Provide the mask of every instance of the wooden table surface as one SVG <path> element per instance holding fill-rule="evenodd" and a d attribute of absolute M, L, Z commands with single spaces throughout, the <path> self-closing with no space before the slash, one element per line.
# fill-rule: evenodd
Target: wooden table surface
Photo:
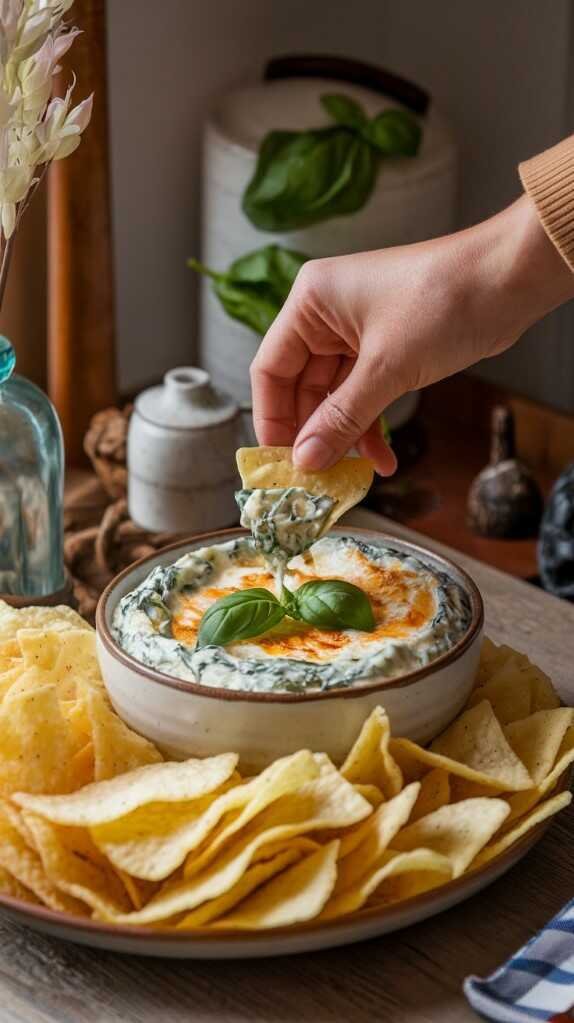
<path fill-rule="evenodd" d="M 105 953 L 44 937 L 0 917 L 0 1021 L 12 1023 L 253 1023 L 468 1023 L 477 1019 L 461 995 L 462 979 L 470 973 L 487 974 L 515 950 L 573 895 L 574 855 L 572 848 L 574 812 L 570 808 L 559 818 L 536 848 L 504 878 L 462 905 L 407 930 L 361 944 L 310 955 L 255 961 L 206 962 L 153 960 Z M 477 580 L 485 599 L 489 635 L 523 649 L 553 677 L 565 702 L 574 703 L 574 607 L 563 603 L 526 584 L 462 556 L 454 556 Z M 382 520 L 368 512 L 354 512 L 355 524 L 381 528 Z M 418 540 L 416 535 L 389 522 L 389 531 Z"/>

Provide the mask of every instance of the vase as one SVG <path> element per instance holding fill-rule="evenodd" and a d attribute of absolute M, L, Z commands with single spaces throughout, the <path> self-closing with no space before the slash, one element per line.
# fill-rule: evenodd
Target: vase
<path fill-rule="evenodd" d="M 7 339 L 0 336 L 0 596 L 15 604 L 68 602 L 70 595 L 63 563 L 63 483 L 64 465 L 62 432 L 56 412 L 48 397 L 32 382 L 14 373 L 16 359 L 13 347 Z"/>
<path fill-rule="evenodd" d="M 148 389 L 138 396 L 129 426 L 127 455 L 128 475 L 128 504 L 130 517 L 139 525 L 153 532 L 188 533 L 229 526 L 237 521 L 238 513 L 233 494 L 239 483 L 234 455 L 242 440 L 239 409 L 234 399 L 212 387 L 209 376 L 205 371 L 192 367 L 181 367 L 167 372 L 162 385 Z"/>

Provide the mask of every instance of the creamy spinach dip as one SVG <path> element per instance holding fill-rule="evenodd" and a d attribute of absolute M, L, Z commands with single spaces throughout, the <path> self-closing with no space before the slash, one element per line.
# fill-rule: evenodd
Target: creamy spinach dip
<path fill-rule="evenodd" d="M 467 631 L 471 618 L 470 602 L 464 590 L 449 577 L 401 551 L 342 536 L 320 536 L 334 502 L 297 488 L 240 492 L 237 496 L 243 522 L 253 528 L 253 535 L 188 552 L 172 566 L 154 568 L 147 578 L 121 601 L 114 615 L 113 631 L 118 644 L 135 659 L 166 674 L 205 685 L 236 690 L 304 692 L 359 685 L 378 675 L 391 679 L 425 665 L 452 647 Z M 369 596 L 377 626 L 369 633 L 348 629 L 322 629 L 288 618 L 261 636 L 218 646 L 196 646 L 197 633 L 204 613 L 215 601 L 239 590 L 262 587 L 277 593 L 281 585 L 292 591 L 311 580 L 339 578 L 353 583 Z M 282 565 L 278 580 L 276 558 L 278 551 Z"/>

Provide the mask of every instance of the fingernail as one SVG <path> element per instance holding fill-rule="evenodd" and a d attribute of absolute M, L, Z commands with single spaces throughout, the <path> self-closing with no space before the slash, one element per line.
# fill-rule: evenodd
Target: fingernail
<path fill-rule="evenodd" d="M 335 454 L 332 448 L 319 436 L 312 435 L 296 445 L 294 449 L 294 460 L 299 467 L 309 469 L 320 469 L 325 468 L 332 464 L 335 460 Z"/>

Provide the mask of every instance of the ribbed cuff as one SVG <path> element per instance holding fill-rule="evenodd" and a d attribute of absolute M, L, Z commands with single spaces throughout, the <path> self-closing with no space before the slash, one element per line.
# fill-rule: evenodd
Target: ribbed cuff
<path fill-rule="evenodd" d="M 523 186 L 535 204 L 544 229 L 569 266 L 574 272 L 574 135 L 567 138 L 555 146 L 520 164 L 518 169 Z"/>

